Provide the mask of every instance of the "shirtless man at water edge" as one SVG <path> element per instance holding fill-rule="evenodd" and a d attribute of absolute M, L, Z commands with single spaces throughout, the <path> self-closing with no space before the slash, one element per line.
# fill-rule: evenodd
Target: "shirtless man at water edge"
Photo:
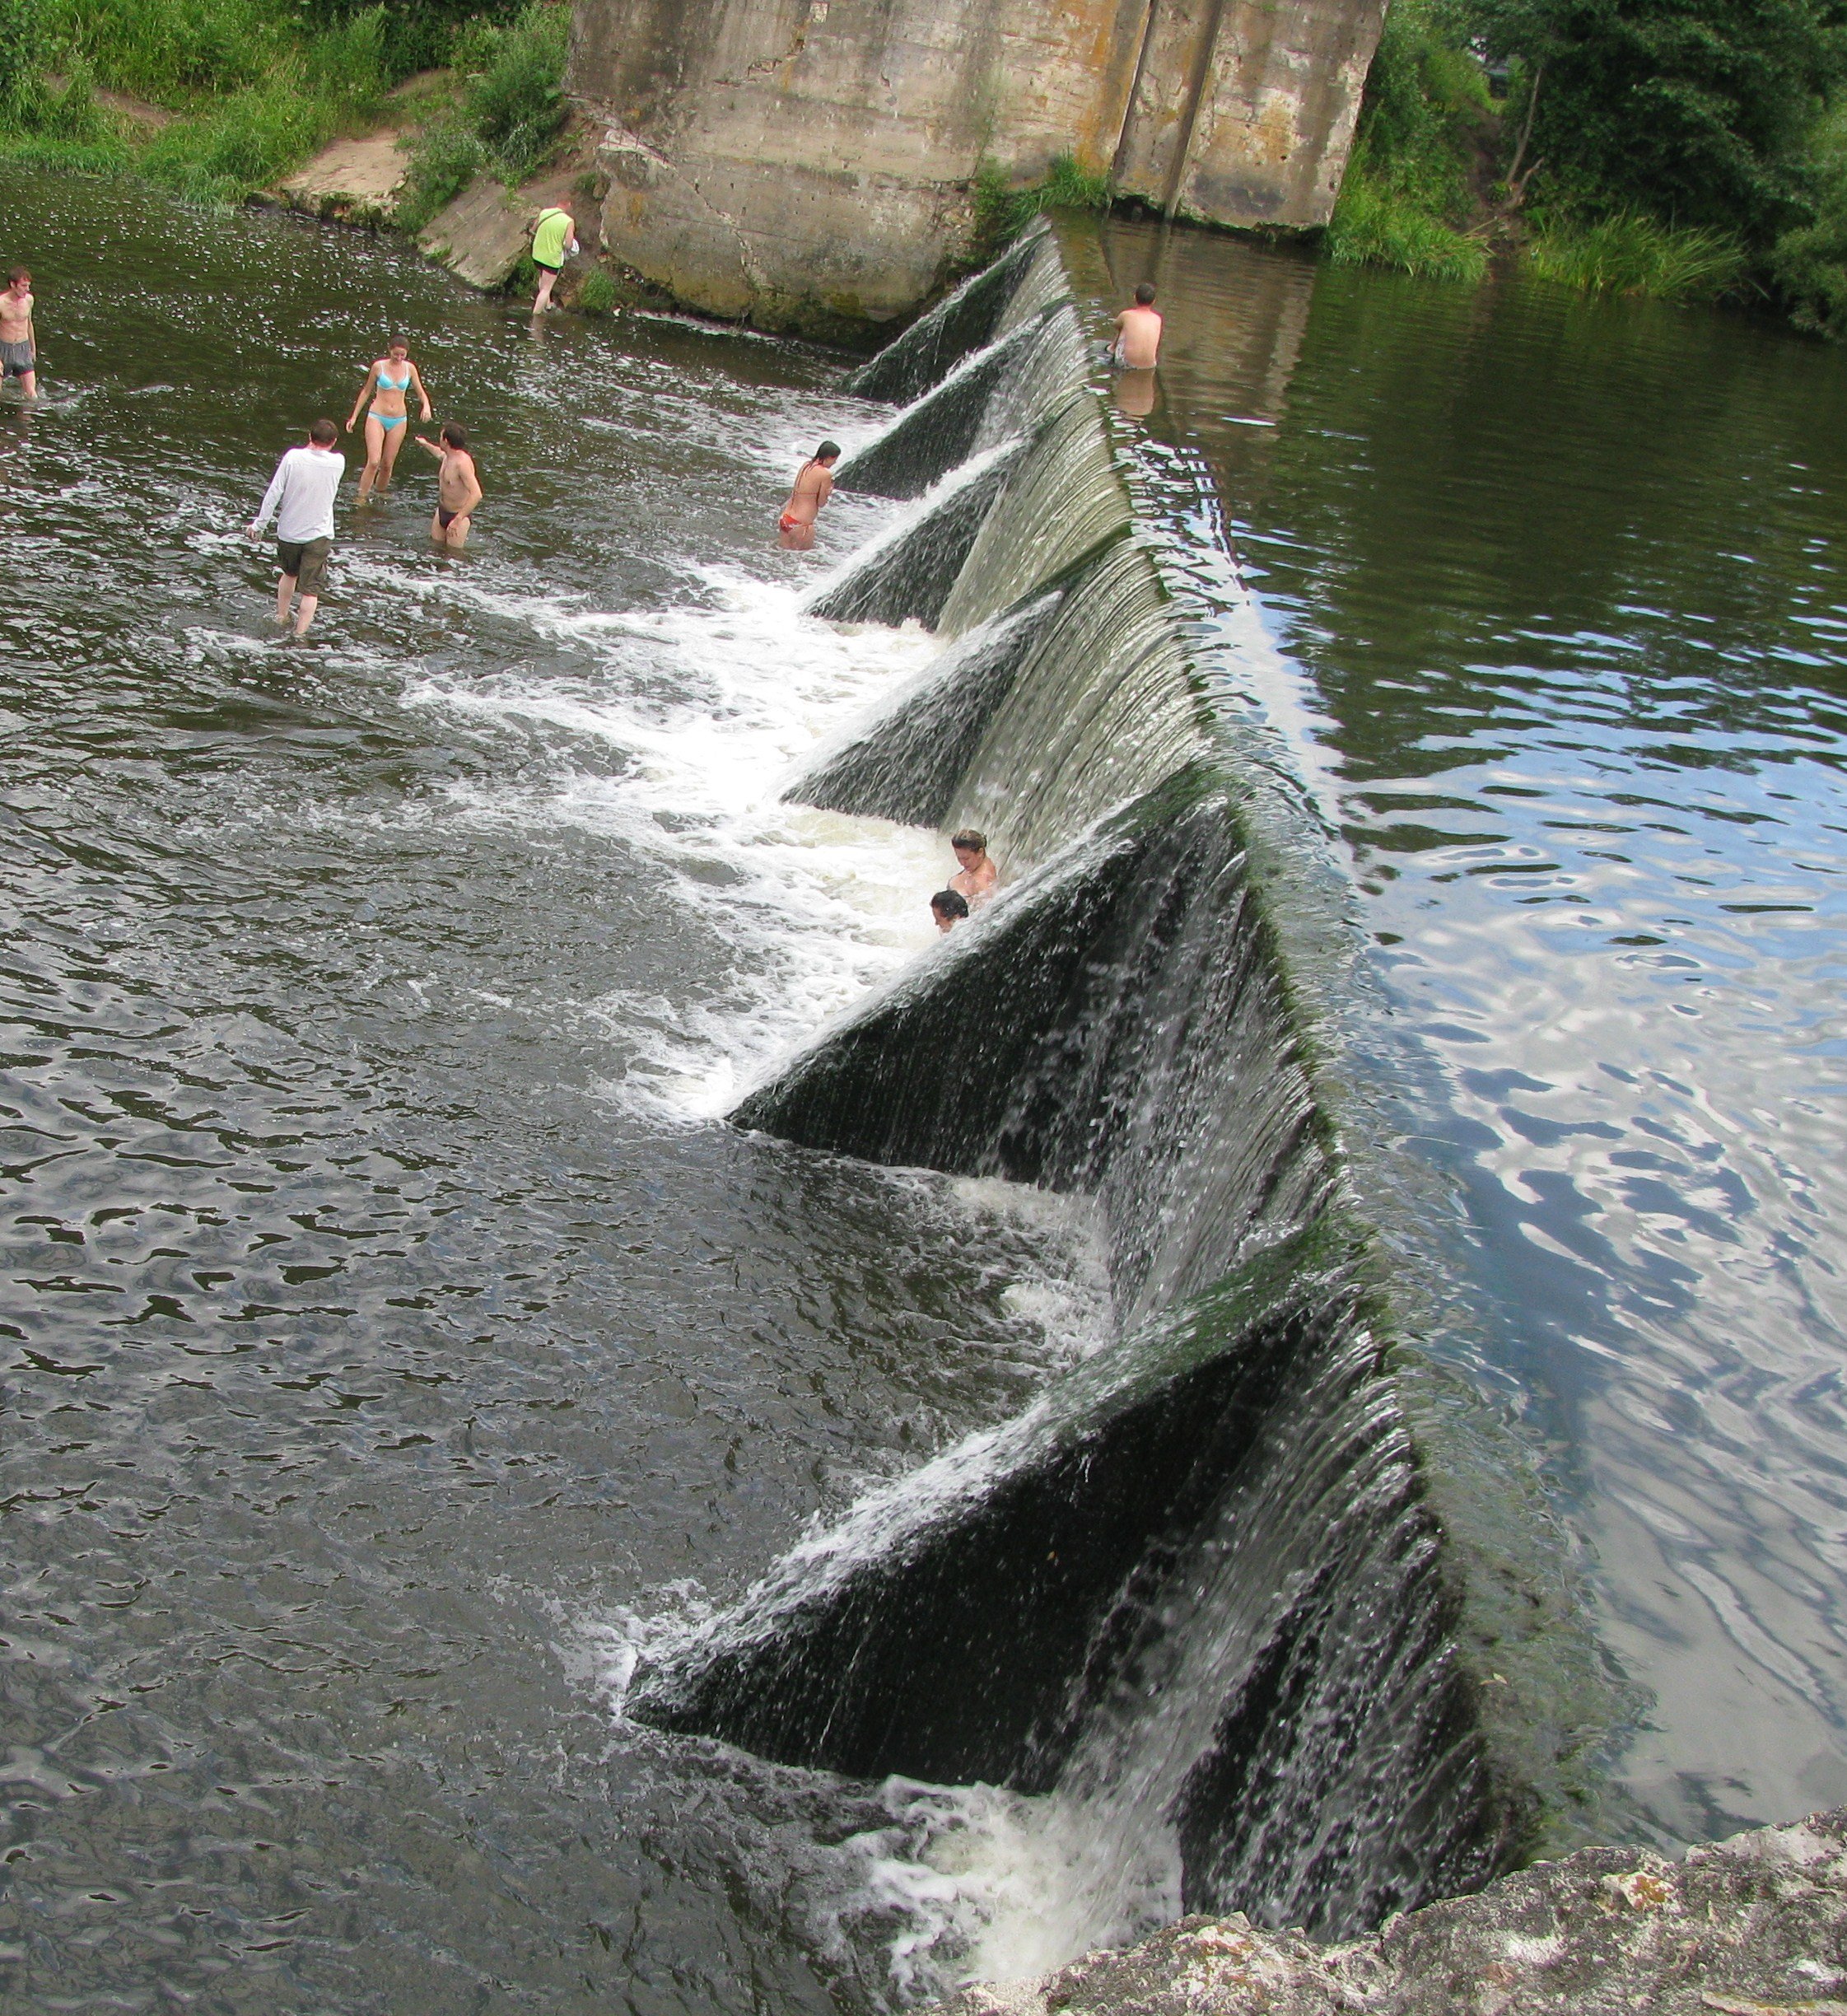
<path fill-rule="evenodd" d="M 837 443 L 823 440 L 814 457 L 802 466 L 778 521 L 779 544 L 787 550 L 808 550 L 814 545 L 815 518 L 831 495 L 833 486 L 832 470 L 842 451 Z"/>
<path fill-rule="evenodd" d="M 12 268 L 5 292 L 0 293 L 0 381 L 16 377 L 26 399 L 35 399 L 35 339 L 33 322 L 34 297 L 31 292 L 31 277 L 25 267 Z"/>
<path fill-rule="evenodd" d="M 1153 306 L 1156 292 L 1151 283 L 1143 282 L 1136 288 L 1135 305 L 1121 312 L 1116 318 L 1117 337 L 1112 352 L 1112 362 L 1123 369 L 1152 369 L 1157 366 L 1164 320 Z"/>
<path fill-rule="evenodd" d="M 441 427 L 438 443 L 417 436 L 418 443 L 439 458 L 438 506 L 432 517 L 430 533 L 437 544 L 455 552 L 464 548 L 472 521 L 472 514 L 483 496 L 473 456 L 468 450 L 465 429 L 450 422 Z"/>
<path fill-rule="evenodd" d="M 958 871 L 950 878 L 949 887 L 965 898 L 971 910 L 981 908 L 993 898 L 998 885 L 998 866 L 986 853 L 985 836 L 972 829 L 962 829 L 953 837 L 951 845 L 958 863 Z"/>
<path fill-rule="evenodd" d="M 289 450 L 282 456 L 259 512 L 247 530 L 252 540 L 259 539 L 271 514 L 277 513 L 277 557 L 282 572 L 277 604 L 276 623 L 286 627 L 298 586 L 301 597 L 293 635 L 305 637 L 318 606 L 333 533 L 333 499 L 347 465 L 334 449 L 338 432 L 331 419 L 321 418 L 312 423 L 306 446 Z"/>

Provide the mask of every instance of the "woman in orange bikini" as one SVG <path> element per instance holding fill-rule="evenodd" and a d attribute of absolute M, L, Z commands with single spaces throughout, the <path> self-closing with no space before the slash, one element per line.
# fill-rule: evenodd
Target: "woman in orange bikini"
<path fill-rule="evenodd" d="M 373 362 L 345 427 L 350 435 L 370 394 L 372 402 L 364 425 L 367 460 L 359 481 L 357 501 L 363 502 L 375 487 L 381 492 L 388 489 L 392 470 L 403 443 L 408 417 L 407 392 L 414 390 L 421 404 L 421 418 L 427 423 L 432 417 L 431 400 L 416 366 L 408 361 L 407 340 L 394 335 L 387 344 L 388 355 Z"/>
<path fill-rule="evenodd" d="M 786 550 L 808 550 L 814 545 L 815 519 L 834 488 L 832 470 L 842 451 L 837 444 L 823 440 L 814 457 L 803 465 L 778 522 L 779 545 Z"/>

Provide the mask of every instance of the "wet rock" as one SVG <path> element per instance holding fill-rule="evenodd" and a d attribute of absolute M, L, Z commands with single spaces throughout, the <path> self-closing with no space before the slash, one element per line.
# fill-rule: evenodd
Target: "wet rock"
<path fill-rule="evenodd" d="M 1640 1849 L 1593 1848 L 1503 1878 L 1475 1896 L 1445 1901 L 1394 1919 L 1374 1938 L 1320 1948 L 1296 1933 L 1259 1930 L 1243 1918 L 1189 1918 L 1126 1951 L 1094 1953 L 1036 1982 L 968 1987 L 946 2005 L 945 2016 L 1847 2016 L 1847 1808 L 1693 1850 L 1678 1864 Z"/>

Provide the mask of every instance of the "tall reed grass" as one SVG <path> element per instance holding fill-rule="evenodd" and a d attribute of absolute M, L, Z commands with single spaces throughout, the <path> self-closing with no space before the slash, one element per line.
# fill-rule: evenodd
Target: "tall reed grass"
<path fill-rule="evenodd" d="M 1744 280 L 1749 260 L 1746 249 L 1738 240 L 1717 229 L 1671 226 L 1629 211 L 1588 222 L 1564 218 L 1546 219 L 1523 250 L 1523 263 L 1534 275 L 1588 292 L 1646 295 L 1677 301 L 1709 301 L 1736 291 Z"/>

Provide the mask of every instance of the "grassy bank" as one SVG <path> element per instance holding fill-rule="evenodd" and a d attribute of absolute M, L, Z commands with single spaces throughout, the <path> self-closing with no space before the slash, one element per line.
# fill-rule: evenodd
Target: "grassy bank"
<path fill-rule="evenodd" d="M 457 81 L 413 147 L 419 191 L 441 182 L 426 164 L 440 144 L 452 166 L 467 166 L 450 194 L 483 166 L 516 179 L 542 162 L 565 123 L 562 82 L 568 17 L 562 4 L 464 12 L 448 0 L 354 7 L 341 0 L 0 0 L 0 155 L 87 172 L 137 172 L 199 201 L 234 203 L 273 184 L 334 138 L 373 127 L 386 114 L 391 90 L 417 71 L 443 66 Z"/>
<path fill-rule="evenodd" d="M 1847 337 L 1847 50 L 1833 0 L 1394 0 L 1368 81 L 1354 152 L 1325 244 L 1330 258 L 1454 280 L 1478 280 L 1497 261 L 1575 289 L 1697 301 L 1728 297 L 1779 306 L 1802 328 Z"/>
<path fill-rule="evenodd" d="M 1337 264 L 1379 264 L 1428 278 L 1473 281 L 1486 273 L 1490 256 L 1486 233 L 1481 227 L 1476 181 L 1484 149 L 1492 146 L 1497 124 L 1482 67 L 1468 51 L 1454 47 L 1440 30 L 1430 0 L 1397 0 L 1388 12 L 1370 72 L 1355 147 L 1325 241 L 1327 255 Z"/>

